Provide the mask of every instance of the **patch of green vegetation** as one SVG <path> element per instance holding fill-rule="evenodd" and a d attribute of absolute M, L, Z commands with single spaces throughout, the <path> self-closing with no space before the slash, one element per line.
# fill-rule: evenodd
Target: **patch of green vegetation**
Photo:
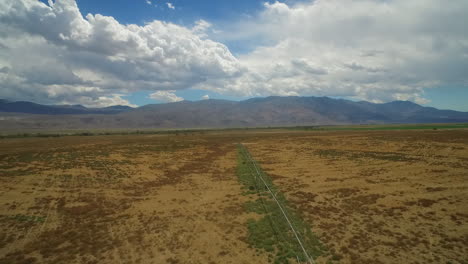
<path fill-rule="evenodd" d="M 394 152 L 383 152 L 361 151 L 347 151 L 332 149 L 321 149 L 314 152 L 321 157 L 332 158 L 341 157 L 345 157 L 351 160 L 367 158 L 390 161 L 416 161 L 420 159 L 403 154 Z"/>
<path fill-rule="evenodd" d="M 464 129 L 468 128 L 468 123 L 463 123 L 459 124 L 412 124 L 378 125 L 360 125 L 338 126 L 303 126 L 291 127 L 288 129 L 299 130 L 303 130 L 326 131 L 339 131 L 343 130 L 346 131 L 375 130 L 427 130 L 450 129 Z"/>
<path fill-rule="evenodd" d="M 0 155 L 0 177 L 24 176 L 34 174 L 38 172 L 38 168 L 29 167 L 30 164 L 37 161 L 45 161 L 50 162 L 51 156 L 46 153 L 26 152 L 15 153 L 17 154 L 7 155 Z"/>
<path fill-rule="evenodd" d="M 0 135 L 0 139 L 7 138 L 21 138 L 38 137 L 46 137 L 44 138 L 53 137 L 58 137 L 62 136 L 61 134 L 53 133 L 19 133 L 15 134 L 10 134 Z"/>
<path fill-rule="evenodd" d="M 42 137 L 52 137 L 75 136 L 98 136 L 121 135 L 161 135 L 192 136 L 198 134 L 203 134 L 207 132 L 236 131 L 266 129 L 273 129 L 269 127 L 245 127 L 243 128 L 211 128 L 189 129 L 143 129 L 139 130 L 125 129 L 106 129 L 102 130 L 98 129 L 84 130 L 74 130 L 52 131 L 43 131 L 35 133 L 33 132 L 26 133 L 20 132 L 12 132 L 0 134 L 0 139 L 17 138 Z"/>
<path fill-rule="evenodd" d="M 12 216 L 11 219 L 12 219 L 23 222 L 45 222 L 46 217 L 36 216 L 32 216 L 17 214 L 19 215 Z"/>
<path fill-rule="evenodd" d="M 322 149 L 320 150 L 316 150 L 315 153 L 321 157 L 336 157 L 345 156 L 346 154 L 346 152 L 345 151 L 341 151 L 333 149 Z"/>
<path fill-rule="evenodd" d="M 243 146 L 239 145 L 237 173 L 239 180 L 243 186 L 244 194 L 253 194 L 255 199 L 245 203 L 245 207 L 248 212 L 254 212 L 262 216 L 258 219 L 249 219 L 247 223 L 249 232 L 248 236 L 248 240 L 251 246 L 258 249 L 263 250 L 271 254 L 273 263 L 287 263 L 306 262 L 307 258 L 283 213 L 271 194 L 268 189 L 272 191 L 295 230 L 308 255 L 314 259 L 319 256 L 330 254 L 325 247 L 311 230 L 310 226 L 303 220 L 301 216 L 290 207 L 288 202 L 284 196 L 274 184 L 269 176 L 263 172 L 259 166 L 250 159 L 247 151 Z"/>
<path fill-rule="evenodd" d="M 422 129 L 426 130 L 451 129 L 464 129 L 468 128 L 468 123 L 456 123 L 454 124 L 396 124 L 374 125 L 345 125 L 313 126 L 297 126 L 275 127 L 265 126 L 267 127 L 243 127 L 221 128 L 180 129 L 143 129 L 139 130 L 123 129 L 119 130 L 107 129 L 101 130 L 97 129 L 89 130 L 74 130 L 52 131 L 31 132 L 27 133 L 19 132 L 12 132 L 0 134 L 0 139 L 15 138 L 44 137 L 82 136 L 127 135 L 166 135 L 166 134 L 179 136 L 180 135 L 186 136 L 188 135 L 203 134 L 209 132 L 238 131 L 244 131 L 281 130 L 290 130 L 323 131 L 358 130 L 403 130 Z"/>

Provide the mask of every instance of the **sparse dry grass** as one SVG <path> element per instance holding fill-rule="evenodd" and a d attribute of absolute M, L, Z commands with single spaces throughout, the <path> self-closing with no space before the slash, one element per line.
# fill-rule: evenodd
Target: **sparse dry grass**
<path fill-rule="evenodd" d="M 265 172 L 269 173 L 291 202 L 302 212 L 320 238 L 340 259 L 342 263 L 468 263 L 468 188 L 468 130 L 452 131 L 411 131 L 335 132 L 294 135 L 274 141 L 267 139 L 255 140 L 249 149 L 262 166 Z"/>
<path fill-rule="evenodd" d="M 243 142 L 297 212 L 301 214 L 336 259 L 344 263 L 467 263 L 468 226 L 468 130 L 426 131 L 265 131 L 233 131 L 154 135 L 77 136 L 50 138 L 13 138 L 0 140 L 0 263 L 268 263 L 268 255 L 249 247 L 247 220 L 256 215 L 245 210 L 244 204 L 249 200 L 236 177 L 236 143 Z"/>
<path fill-rule="evenodd" d="M 236 151 L 233 145 L 226 142 L 226 136 L 214 134 L 208 137 L 197 135 L 149 135 L 8 139 L 0 140 L 0 176 L 2 183 L 0 190 L 0 245 L 0 263 L 220 263 L 238 263 L 265 262 L 266 256 L 260 256 L 244 242 L 247 233 L 244 221 L 249 213 L 243 212 L 241 191 L 234 171 L 236 164 Z"/>

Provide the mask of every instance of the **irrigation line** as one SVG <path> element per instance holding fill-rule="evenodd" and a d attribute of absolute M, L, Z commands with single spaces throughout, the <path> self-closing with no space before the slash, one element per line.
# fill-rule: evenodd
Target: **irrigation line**
<path fill-rule="evenodd" d="M 272 192 L 270 188 L 266 182 L 261 175 L 257 167 L 250 154 L 242 143 L 239 145 L 243 148 L 245 153 L 247 157 L 254 167 L 257 173 L 257 174 L 266 187 L 277 204 L 288 223 L 291 229 L 295 236 L 295 237 L 299 244 L 306 257 L 306 258 L 310 264 L 315 264 L 315 261 L 310 257 L 302 243 L 298 235 L 291 222 L 287 216 L 283 208 L 273 192 Z"/>
<path fill-rule="evenodd" d="M 284 235 L 281 231 L 281 228 L 277 227 L 278 231 L 274 230 L 276 229 L 275 221 L 273 221 L 272 217 L 273 216 L 269 214 L 265 204 L 265 201 L 263 197 L 263 191 L 260 191 L 258 184 L 257 176 L 256 174 L 254 178 L 255 182 L 255 187 L 262 203 L 263 208 L 267 216 L 273 231 L 274 231 L 276 239 L 278 242 L 280 241 L 278 236 L 281 236 L 282 241 L 287 241 L 286 237 Z M 253 175 L 254 173 L 252 169 L 251 166 L 248 166 L 249 170 Z M 297 262 L 300 264 L 299 258 L 296 254 Z M 244 152 L 244 156 L 246 156 L 245 151 Z M 275 195 L 278 193 L 277 191 Z"/>
<path fill-rule="evenodd" d="M 314 260 L 309 256 L 298 235 L 292 224 L 281 205 L 277 198 L 261 175 L 258 169 L 249 152 L 247 151 L 243 151 L 245 152 L 247 157 L 254 167 L 257 173 L 257 174 L 265 186 L 268 190 L 280 209 L 283 215 L 287 221 L 289 225 L 295 236 L 295 237 L 304 253 L 309 263 L 314 264 L 315 264 Z M 240 145 L 245 149 L 246 149 L 242 144 Z"/>
<path fill-rule="evenodd" d="M 281 236 L 281 239 L 285 241 L 287 241 L 287 240 L 282 233 L 281 234 L 280 228 L 276 228 L 276 226 L 272 218 L 272 217 L 268 212 L 262 193 L 261 193 L 258 185 L 257 176 L 255 175 L 254 179 L 255 183 L 255 187 L 260 200 L 261 200 L 262 206 L 268 218 L 268 220 L 273 231 L 276 239 L 279 243 L 280 239 L 279 236 Z M 250 173 L 250 174 L 254 174 L 253 170 L 252 170 L 251 166 L 248 166 Z M 245 153 L 244 156 L 246 156 Z"/>

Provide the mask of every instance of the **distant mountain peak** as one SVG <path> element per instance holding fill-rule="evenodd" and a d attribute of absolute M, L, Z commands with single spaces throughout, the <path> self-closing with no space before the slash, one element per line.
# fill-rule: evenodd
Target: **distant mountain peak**
<path fill-rule="evenodd" d="M 356 124 L 409 123 L 435 123 L 468 122 L 468 113 L 424 107 L 409 101 L 395 101 L 381 104 L 363 101 L 357 102 L 344 99 L 337 99 L 328 97 L 270 96 L 271 97 L 251 98 L 240 102 L 218 99 L 214 99 L 195 101 L 185 101 L 161 104 L 153 104 L 135 108 L 119 105 L 102 108 L 88 108 L 80 106 L 50 106 L 37 104 L 29 102 L 14 102 L 0 101 L 0 112 L 12 112 L 28 114 L 41 114 L 40 118 L 34 115 L 26 117 L 23 115 L 19 123 L 8 123 L 9 127 L 17 125 L 23 128 L 44 128 L 53 129 L 72 128 L 76 129 L 85 128 L 170 128 L 225 127 L 280 126 Z M 0 119 L 0 125 L 5 126 L 5 122 Z M 90 118 L 82 118 L 85 113 Z M 62 115 L 58 119 L 53 115 Z"/>
<path fill-rule="evenodd" d="M 421 106 L 411 101 L 399 100 L 395 100 L 397 101 L 393 101 L 385 103 L 384 104 L 401 105 L 407 105 L 418 106 L 422 107 Z"/>
<path fill-rule="evenodd" d="M 104 109 L 110 109 L 125 110 L 129 110 L 134 108 L 126 105 L 114 105 L 112 106 L 104 107 Z"/>

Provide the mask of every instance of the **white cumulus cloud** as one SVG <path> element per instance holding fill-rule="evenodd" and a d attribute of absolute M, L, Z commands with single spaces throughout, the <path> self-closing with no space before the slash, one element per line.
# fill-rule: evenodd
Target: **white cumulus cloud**
<path fill-rule="evenodd" d="M 468 35 L 466 28 L 468 21 L 468 1 L 462 0 L 445 1 L 433 0 L 398 0 L 386 1 L 364 0 L 357 1 L 347 0 L 316 0 L 294 5 L 279 2 L 266 3 L 262 12 L 250 19 L 245 19 L 225 28 L 224 32 L 215 37 L 224 41 L 239 43 L 250 43 L 252 51 L 238 57 L 241 63 L 248 70 L 239 78 L 219 80 L 199 84 L 200 88 L 238 95 L 262 96 L 269 95 L 310 95 L 341 96 L 378 102 L 405 99 L 425 104 L 424 89 L 432 87 L 455 86 L 468 88 Z"/>
<path fill-rule="evenodd" d="M 425 104 L 424 90 L 428 88 L 450 86 L 468 88 L 468 35 L 465 28 L 468 23 L 468 0 L 441 1 L 437 0 L 395 0 L 389 1 L 367 0 L 324 0 L 306 1 L 298 4 L 266 3 L 260 13 L 218 26 L 204 20 L 197 20 L 191 28 L 156 20 L 140 25 L 124 25 L 112 17 L 95 14 L 82 15 L 75 0 L 57 0 L 48 4 L 35 0 L 1 0 L 0 5 L 0 98 L 30 100 L 42 103 L 77 103 L 91 106 L 111 104 L 129 104 L 124 95 L 143 90 L 155 91 L 150 97 L 163 101 L 183 100 L 174 91 L 191 88 L 210 90 L 223 95 L 246 96 L 296 95 L 335 96 L 381 102 L 396 100 L 410 100 Z M 227 47 L 220 42 L 235 43 L 249 50 L 235 57 Z M 175 9 L 174 5 L 167 1 L 168 8 Z"/>
<path fill-rule="evenodd" d="M 99 105 L 106 98 L 114 98 L 112 94 L 125 94 L 140 90 L 176 90 L 189 88 L 208 79 L 228 78 L 238 75 L 242 70 L 238 61 L 223 44 L 207 39 L 202 39 L 192 29 L 156 20 L 143 25 L 123 25 L 111 17 L 97 14 L 82 16 L 75 1 L 71 0 L 50 1 L 49 6 L 37 0 L 5 0 L 0 2 L 0 68 L 9 70 L 0 72 L 0 80 L 2 87 L 0 97 L 35 101 L 45 103 L 55 103 L 70 102 L 88 105 Z"/>
<path fill-rule="evenodd" d="M 185 99 L 176 95 L 174 90 L 169 90 L 167 91 L 157 91 L 151 94 L 150 93 L 150 98 L 162 102 L 177 102 L 182 101 Z"/>
<path fill-rule="evenodd" d="M 197 20 L 195 23 L 194 27 L 192 28 L 192 32 L 202 37 L 207 37 L 207 32 L 212 26 L 212 24 L 204 20 Z"/>

